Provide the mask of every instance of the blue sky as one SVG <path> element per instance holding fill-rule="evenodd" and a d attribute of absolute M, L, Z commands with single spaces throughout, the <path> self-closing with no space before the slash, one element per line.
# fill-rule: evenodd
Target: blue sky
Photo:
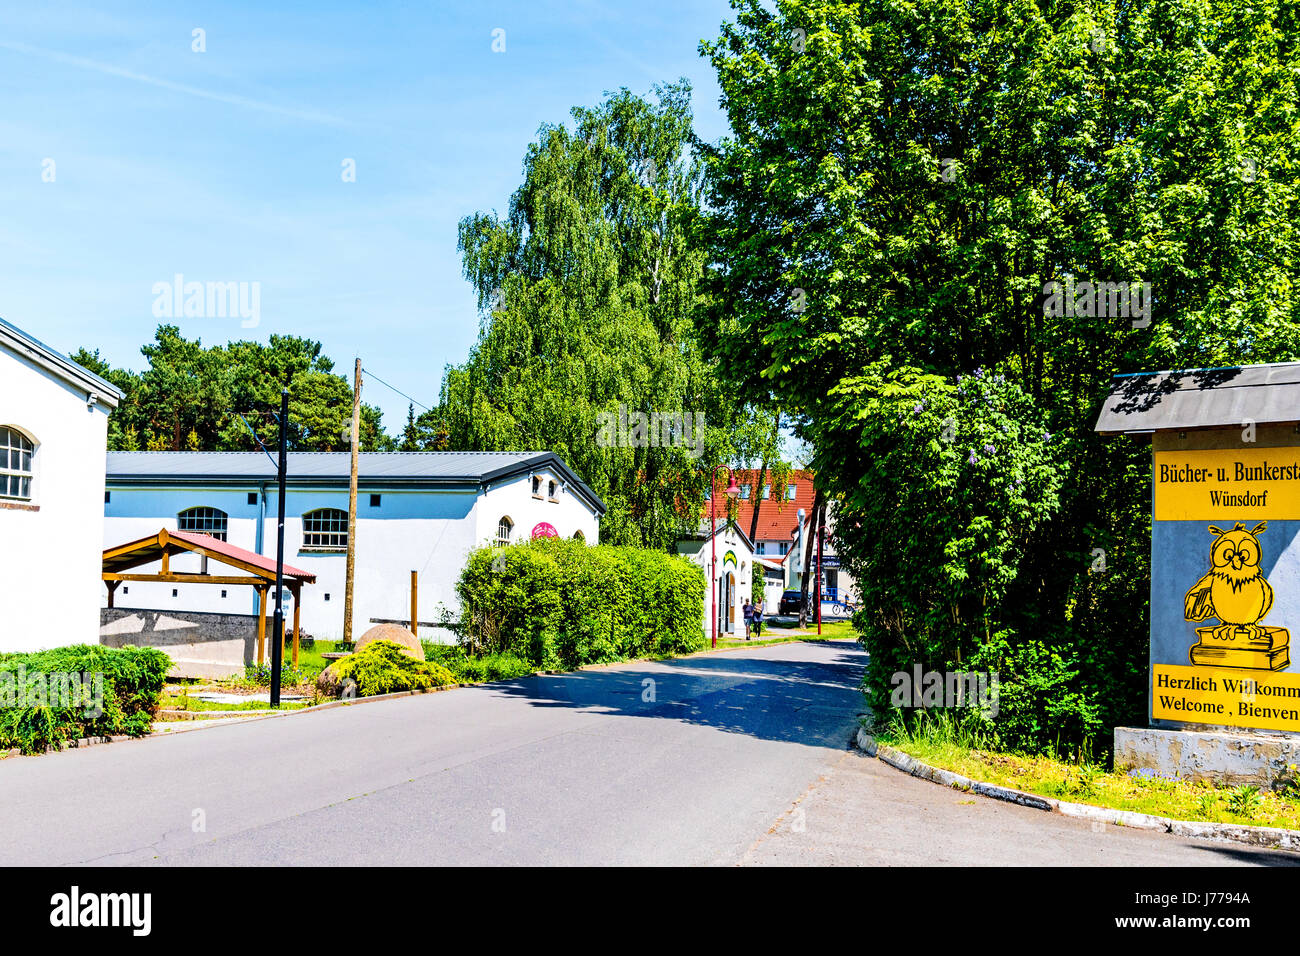
<path fill-rule="evenodd" d="M 520 179 L 523 153 L 541 123 L 567 120 L 569 109 L 623 86 L 644 94 L 653 84 L 687 76 L 694 84 L 697 133 L 712 140 L 726 132 L 716 82 L 697 45 L 731 15 L 725 0 L 671 0 L 667 2 L 470 3 L 164 3 L 91 7 L 6 4 L 0 20 L 0 315 L 58 349 L 96 348 L 114 365 L 138 368 L 156 325 L 153 286 L 182 274 L 187 282 L 260 282 L 260 324 L 245 330 L 237 317 L 168 319 L 207 344 L 286 333 L 316 338 L 346 375 L 358 353 L 374 373 L 428 405 L 435 401 L 444 364 L 462 362 L 477 334 L 479 318 L 456 251 L 456 223 L 474 210 L 504 210 Z M 404 423 L 407 401 L 373 382 L 364 397 L 382 408 L 390 432 Z M 342 181 L 343 160 L 355 160 L 356 182 Z M 505 30 L 505 53 L 493 53 L 493 30 Z M 194 29 L 203 29 L 206 52 L 192 51 Z"/>

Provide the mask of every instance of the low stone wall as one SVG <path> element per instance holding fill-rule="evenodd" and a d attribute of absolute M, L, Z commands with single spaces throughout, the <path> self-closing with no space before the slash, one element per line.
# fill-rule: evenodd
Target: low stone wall
<path fill-rule="evenodd" d="M 1116 769 L 1146 771 L 1159 776 L 1229 785 L 1254 785 L 1266 788 L 1277 788 L 1297 775 L 1287 767 L 1300 763 L 1300 736 L 1280 733 L 1272 734 L 1247 731 L 1209 731 L 1119 727 L 1114 732 L 1114 760 Z"/>
<path fill-rule="evenodd" d="M 100 642 L 103 646 L 120 647 L 128 644 L 158 648 L 169 654 L 176 661 L 168 676 L 216 678 L 243 674 L 245 665 L 255 662 L 257 637 L 257 616 L 233 614 L 122 608 L 102 608 L 101 613 Z M 267 620 L 268 642 L 272 632 L 271 619 Z"/>

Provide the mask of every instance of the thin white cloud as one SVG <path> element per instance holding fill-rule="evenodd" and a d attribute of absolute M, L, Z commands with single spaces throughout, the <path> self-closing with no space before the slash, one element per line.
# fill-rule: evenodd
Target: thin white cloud
<path fill-rule="evenodd" d="M 338 126 L 348 125 L 344 120 L 326 113 L 284 107 L 232 94 L 217 92 L 135 72 L 111 64 L 19 43 L 0 40 L 0 48 L 23 54 L 34 56 L 76 67 L 143 83 L 183 94 L 239 107 L 325 125 Z"/>

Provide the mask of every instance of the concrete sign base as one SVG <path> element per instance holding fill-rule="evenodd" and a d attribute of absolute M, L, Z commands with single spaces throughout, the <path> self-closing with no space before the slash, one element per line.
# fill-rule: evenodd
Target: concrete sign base
<path fill-rule="evenodd" d="M 1288 769 L 1289 765 L 1300 765 L 1300 735 L 1243 731 L 1182 729 L 1170 730 L 1145 727 L 1116 727 L 1114 737 L 1115 769 L 1122 771 L 1144 771 L 1156 776 L 1236 786 L 1252 785 L 1275 790 L 1296 777 L 1296 772 Z"/>

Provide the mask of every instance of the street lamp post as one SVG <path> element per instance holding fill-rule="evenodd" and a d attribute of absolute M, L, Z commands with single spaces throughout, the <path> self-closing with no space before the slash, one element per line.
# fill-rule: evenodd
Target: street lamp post
<path fill-rule="evenodd" d="M 729 476 L 729 484 L 725 492 L 729 498 L 734 498 L 739 492 L 733 472 L 727 465 L 719 464 L 711 471 L 710 508 L 711 575 L 711 587 L 712 647 L 716 649 L 718 623 L 717 608 L 716 526 L 716 479 L 718 470 L 726 468 Z"/>

